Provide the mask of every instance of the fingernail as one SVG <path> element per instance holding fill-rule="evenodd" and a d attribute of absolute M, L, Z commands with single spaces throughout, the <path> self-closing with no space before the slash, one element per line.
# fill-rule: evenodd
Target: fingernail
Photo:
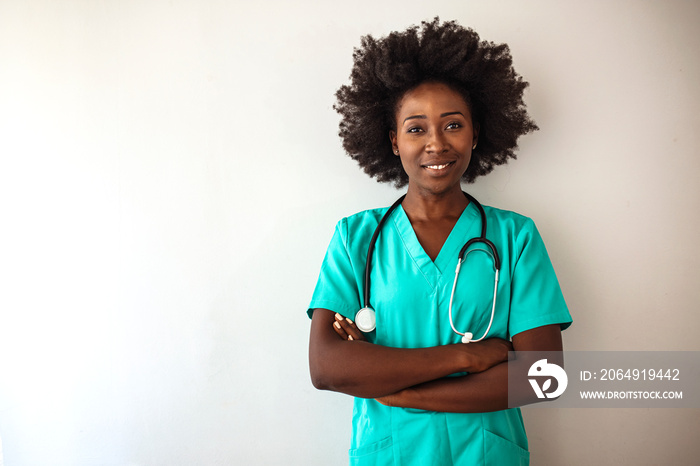
<path fill-rule="evenodd" d="M 349 324 L 353 324 L 353 321 L 351 319 L 347 318 L 346 319 Z"/>
<path fill-rule="evenodd" d="M 350 335 L 348 335 L 348 340 L 352 341 L 353 340 L 354 340 L 352 336 Z"/>
<path fill-rule="evenodd" d="M 343 316 L 338 313 L 336 313 L 335 316 L 336 319 L 340 321 L 341 321 L 345 318 Z"/>
<path fill-rule="evenodd" d="M 342 328 L 341 327 L 339 323 L 340 322 L 335 321 L 333 325 L 338 329 Z"/>

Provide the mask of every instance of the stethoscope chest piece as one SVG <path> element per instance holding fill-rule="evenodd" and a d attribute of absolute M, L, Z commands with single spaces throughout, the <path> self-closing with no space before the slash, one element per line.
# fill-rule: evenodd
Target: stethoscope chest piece
<path fill-rule="evenodd" d="M 359 330 L 364 333 L 368 333 L 373 331 L 376 327 L 376 319 L 375 312 L 372 308 L 368 307 L 364 307 L 357 312 L 355 316 L 355 323 Z"/>

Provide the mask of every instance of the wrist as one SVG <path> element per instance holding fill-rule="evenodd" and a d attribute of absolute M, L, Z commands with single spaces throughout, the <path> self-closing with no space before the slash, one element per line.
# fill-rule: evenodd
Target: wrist
<path fill-rule="evenodd" d="M 469 344 L 460 343 L 455 345 L 460 349 L 460 371 L 465 372 L 476 372 L 475 367 L 477 360 L 471 351 L 469 351 Z"/>
<path fill-rule="evenodd" d="M 416 404 L 416 400 L 415 399 L 418 392 L 414 387 L 409 387 L 402 390 L 393 395 L 392 406 L 406 408 L 415 408 Z"/>

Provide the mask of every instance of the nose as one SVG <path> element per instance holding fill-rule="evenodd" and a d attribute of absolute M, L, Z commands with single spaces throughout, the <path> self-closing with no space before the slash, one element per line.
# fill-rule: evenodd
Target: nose
<path fill-rule="evenodd" d="M 441 153 L 448 150 L 449 146 L 444 134 L 440 131 L 430 131 L 428 135 L 428 139 L 425 148 L 427 152 Z"/>

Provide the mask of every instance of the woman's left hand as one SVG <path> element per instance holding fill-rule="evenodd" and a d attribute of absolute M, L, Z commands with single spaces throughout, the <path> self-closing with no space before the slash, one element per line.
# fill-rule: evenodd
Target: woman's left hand
<path fill-rule="evenodd" d="M 352 341 L 366 341 L 364 334 L 360 331 L 352 320 L 344 317 L 337 312 L 335 315 L 335 322 L 332 324 L 335 331 L 342 339 Z"/>

